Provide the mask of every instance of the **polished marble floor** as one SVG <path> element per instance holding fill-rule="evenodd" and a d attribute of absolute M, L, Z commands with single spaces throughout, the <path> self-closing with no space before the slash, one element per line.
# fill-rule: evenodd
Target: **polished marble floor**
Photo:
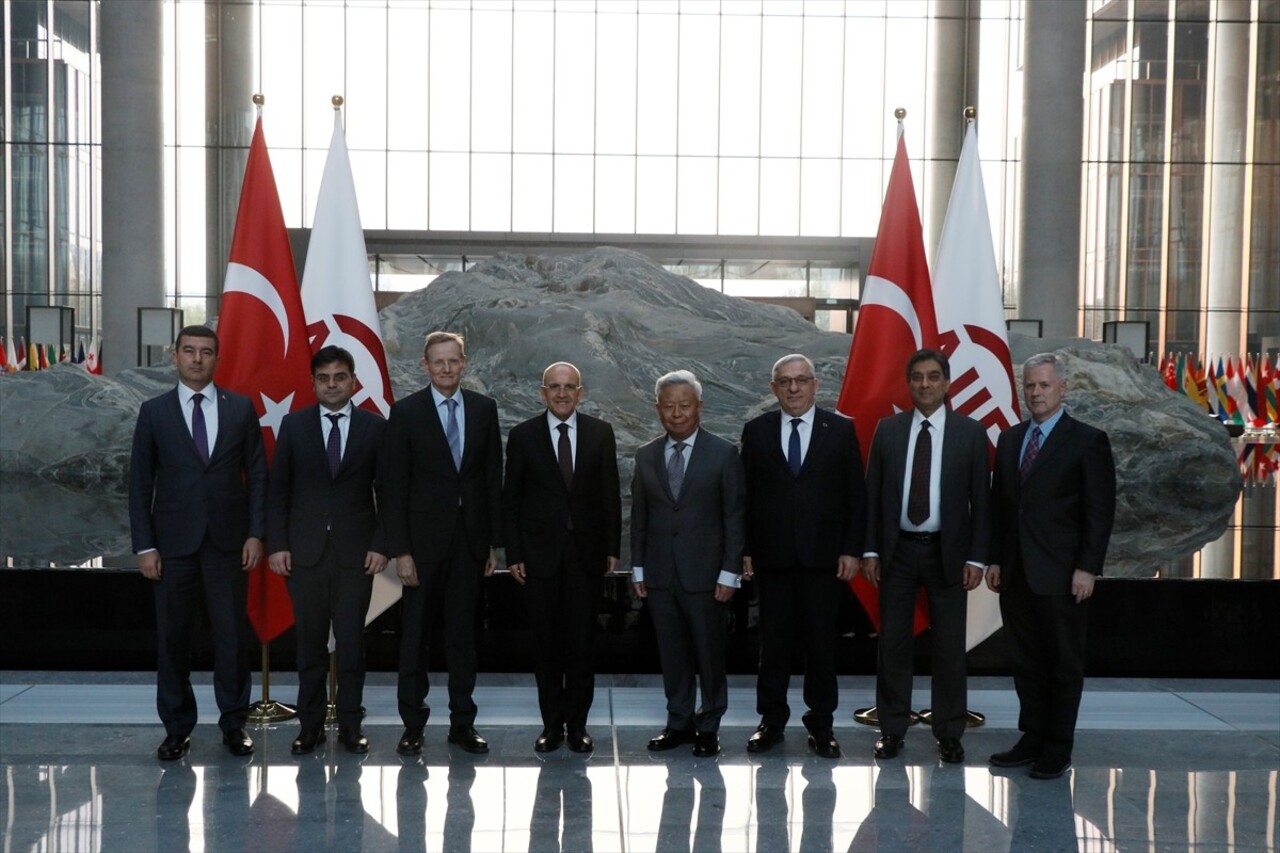
<path fill-rule="evenodd" d="M 870 755 L 876 732 L 851 721 L 852 709 L 873 703 L 872 678 L 843 678 L 837 733 L 845 753 L 837 762 L 809 754 L 801 727 L 789 727 L 786 742 L 763 756 L 748 756 L 744 741 L 756 722 L 751 679 L 734 679 L 719 759 L 696 759 L 683 749 L 656 757 L 644 748 L 664 717 L 661 689 L 654 677 L 601 677 L 590 723 L 597 750 L 589 758 L 562 750 L 543 758 L 531 750 L 538 728 L 535 692 L 529 676 L 481 676 L 478 727 L 493 746 L 488 756 L 471 756 L 445 744 L 445 719 L 432 719 L 421 759 L 398 757 L 393 676 L 372 673 L 366 695 L 371 753 L 351 757 L 331 742 L 312 756 L 297 759 L 288 753 L 296 723 L 250 730 L 258 746 L 252 758 L 234 759 L 220 747 L 207 674 L 196 690 L 203 716 L 186 760 L 162 764 L 153 755 L 163 733 L 154 716 L 154 691 L 148 674 L 0 672 L 0 851 L 184 850 L 709 851 L 1276 851 L 1280 845 L 1280 681 L 1093 680 L 1087 684 L 1073 769 L 1059 781 L 1031 781 L 1023 770 L 994 771 L 985 758 L 1016 740 L 1016 701 L 1007 678 L 971 678 L 969 706 L 986 714 L 987 723 L 964 737 L 969 760 L 962 766 L 939 764 L 928 731 L 913 729 L 901 758 L 877 763 Z M 288 678 L 273 679 L 274 698 L 292 698 Z M 917 681 L 917 705 L 928 705 L 927 680 Z"/>

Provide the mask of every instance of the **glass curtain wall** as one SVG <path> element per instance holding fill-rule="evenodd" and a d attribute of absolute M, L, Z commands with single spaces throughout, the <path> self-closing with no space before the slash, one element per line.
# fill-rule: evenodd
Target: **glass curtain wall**
<path fill-rule="evenodd" d="M 6 0 L 3 5 L 5 92 L 3 115 L 3 200 L 0 211 L 3 239 L 0 255 L 3 297 L 0 301 L 0 337 L 24 336 L 27 305 L 62 305 L 74 308 L 77 335 L 88 335 L 100 326 L 101 290 L 100 192 L 101 140 L 98 112 L 101 79 L 97 43 L 98 0 Z"/>
<path fill-rule="evenodd" d="M 930 2 L 924 0 L 666 0 L 220 0 L 221 9 L 238 6 L 249 12 L 248 50 L 223 48 L 223 54 L 251 56 L 252 90 L 228 96 L 224 69 L 222 99 L 249 112 L 252 91 L 265 94 L 264 127 L 288 226 L 309 226 L 333 124 L 332 94 L 344 94 L 347 139 L 365 228 L 373 231 L 592 234 L 707 235 L 862 237 L 874 234 L 896 139 L 895 107 L 907 108 L 906 133 L 918 193 L 926 196 L 925 143 L 931 134 L 961 132 L 959 107 L 954 127 L 928 127 Z M 165 0 L 167 218 L 175 235 L 167 247 L 173 300 L 197 300 L 221 286 L 201 253 L 207 222 L 203 113 L 210 69 L 203 61 L 208 32 L 202 4 Z M 1016 0 L 983 2 L 983 94 L 992 107 L 979 107 L 988 191 L 1002 261 L 1014 251 L 1004 224 L 1007 186 L 1017 186 L 1005 153 L 1014 149 L 1007 130 L 1020 124 L 1016 67 L 1021 6 Z"/>
<path fill-rule="evenodd" d="M 1203 353 L 1209 345 L 1228 355 L 1280 350 L 1280 74 L 1280 1 L 1213 3 L 1202 0 L 1113 0 L 1095 4 L 1091 18 L 1086 93 L 1086 142 L 1082 327 L 1086 336 L 1100 339 L 1103 321 L 1148 320 L 1155 350 Z M 1209 335 L 1206 329 L 1215 317 L 1233 319 L 1226 334 Z M 1227 27 L 1248 27 L 1240 44 L 1226 40 Z M 1229 76 L 1230 61 L 1240 64 L 1248 73 Z"/>

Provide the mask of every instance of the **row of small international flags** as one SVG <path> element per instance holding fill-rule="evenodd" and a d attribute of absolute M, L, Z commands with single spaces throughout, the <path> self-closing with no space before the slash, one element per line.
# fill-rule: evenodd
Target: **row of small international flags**
<path fill-rule="evenodd" d="M 102 374 L 99 339 L 94 335 L 87 347 L 83 338 L 79 339 L 77 345 L 27 343 L 21 337 L 16 348 L 11 338 L 7 343 L 0 337 L 0 375 L 12 373 L 45 370 L 59 363 L 79 364 L 91 374 Z"/>
<path fill-rule="evenodd" d="M 1280 444 L 1245 442 L 1239 445 L 1238 460 L 1240 471 L 1246 484 L 1268 485 L 1280 485 Z"/>
<path fill-rule="evenodd" d="M 1165 384 L 1170 388 L 1183 394 L 1225 423 L 1258 429 L 1280 425 L 1280 359 L 1273 360 L 1270 355 L 1219 356 L 1215 362 L 1211 357 L 1206 365 L 1193 353 L 1169 353 L 1161 359 L 1159 368 Z"/>

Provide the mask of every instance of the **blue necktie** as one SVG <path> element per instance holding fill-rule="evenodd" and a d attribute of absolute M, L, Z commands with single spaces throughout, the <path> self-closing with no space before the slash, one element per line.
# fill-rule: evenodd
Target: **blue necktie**
<path fill-rule="evenodd" d="M 462 447 L 456 414 L 457 400 L 453 398 L 448 398 L 444 401 L 448 408 L 448 415 L 446 429 L 446 436 L 456 469 L 460 470 L 462 455 Z"/>
<path fill-rule="evenodd" d="M 791 418 L 791 431 L 789 439 L 787 459 L 790 472 L 793 477 L 798 477 L 802 468 L 801 442 L 799 431 L 799 426 L 802 422 L 802 418 Z"/>
<path fill-rule="evenodd" d="M 341 439 L 339 421 L 345 415 L 338 413 L 325 415 L 331 422 L 331 427 L 327 441 L 326 452 L 329 466 L 332 477 L 336 477 L 341 461 Z"/>
<path fill-rule="evenodd" d="M 202 404 L 205 398 L 202 393 L 197 393 L 192 396 L 193 407 L 192 418 L 192 436 L 199 455 L 203 462 L 207 464 L 210 456 L 205 416 L 202 408 Z"/>

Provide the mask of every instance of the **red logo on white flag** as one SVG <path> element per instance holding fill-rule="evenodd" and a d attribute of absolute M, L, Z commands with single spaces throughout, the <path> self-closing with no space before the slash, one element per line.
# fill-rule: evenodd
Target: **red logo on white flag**
<path fill-rule="evenodd" d="M 249 151 L 219 315 L 220 358 L 215 383 L 252 399 L 261 422 L 266 453 L 270 461 L 281 421 L 288 412 L 316 402 L 310 378 L 310 351 L 293 258 L 259 117 Z M 250 572 L 247 614 L 261 642 L 269 642 L 293 624 L 292 609 L 284 579 L 268 570 L 265 560 Z"/>

